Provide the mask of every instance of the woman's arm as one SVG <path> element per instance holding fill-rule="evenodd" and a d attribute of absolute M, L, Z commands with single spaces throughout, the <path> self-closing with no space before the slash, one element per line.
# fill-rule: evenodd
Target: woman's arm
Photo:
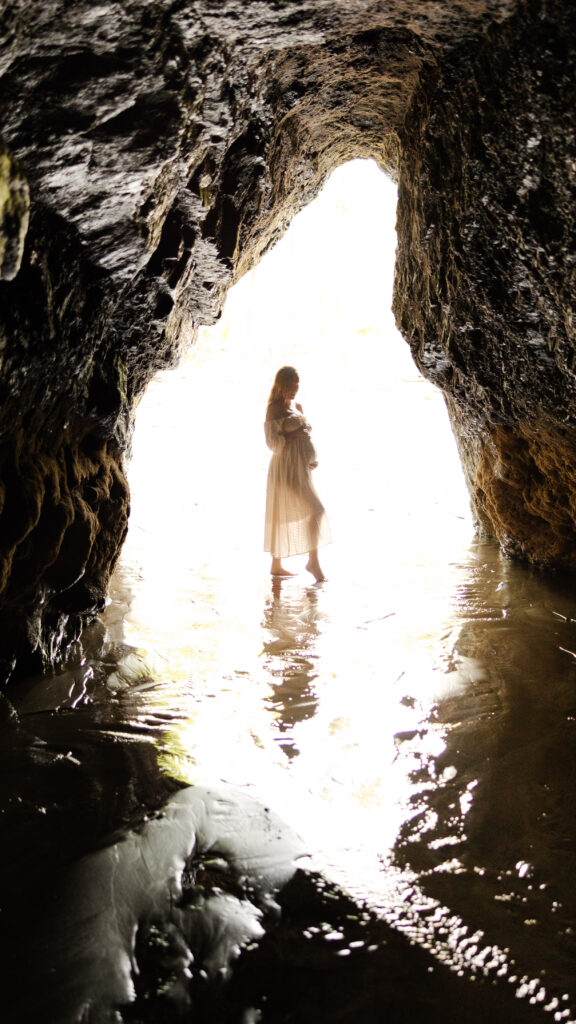
<path fill-rule="evenodd" d="M 267 420 L 264 425 L 266 444 L 273 453 L 277 454 L 282 451 L 286 443 L 286 439 L 281 430 L 281 420 Z"/>
<path fill-rule="evenodd" d="M 302 432 L 310 431 L 310 426 L 305 418 L 302 414 L 292 412 L 283 417 L 282 424 L 283 422 L 282 431 L 288 436 L 289 433 Z"/>
<path fill-rule="evenodd" d="M 273 451 L 277 453 L 282 450 L 286 442 L 307 436 L 310 429 L 308 424 L 301 412 L 294 413 L 288 410 L 285 403 L 281 401 L 269 403 L 266 414 L 265 431 L 267 445 Z M 301 409 L 297 404 L 296 408 Z"/>

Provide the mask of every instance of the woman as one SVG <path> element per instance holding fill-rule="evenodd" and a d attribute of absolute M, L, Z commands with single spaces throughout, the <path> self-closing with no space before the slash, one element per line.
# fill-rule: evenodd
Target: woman
<path fill-rule="evenodd" d="M 319 581 L 325 579 L 318 559 L 318 546 L 330 542 L 330 532 L 325 511 L 312 483 L 311 470 L 317 466 L 316 454 L 311 439 L 311 429 L 299 404 L 292 406 L 299 387 L 299 377 L 294 367 L 284 366 L 276 374 L 267 407 L 265 429 L 266 442 L 273 453 L 269 468 L 266 499 L 265 550 L 272 554 L 271 575 L 276 576 L 293 576 L 282 566 L 282 557 L 309 552 L 307 570 Z"/>

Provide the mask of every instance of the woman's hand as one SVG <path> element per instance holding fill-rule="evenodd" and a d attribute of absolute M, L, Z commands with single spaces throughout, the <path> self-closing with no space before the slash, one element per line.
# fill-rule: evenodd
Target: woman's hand
<path fill-rule="evenodd" d="M 300 414 L 304 413 L 303 412 L 303 409 L 301 404 L 297 403 L 295 403 L 295 407 Z"/>

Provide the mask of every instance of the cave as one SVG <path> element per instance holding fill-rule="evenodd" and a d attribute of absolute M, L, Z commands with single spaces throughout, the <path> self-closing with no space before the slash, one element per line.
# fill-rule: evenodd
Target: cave
<path fill-rule="evenodd" d="M 574 288 L 576 153 L 574 59 L 576 20 L 569 0 L 191 0 L 6 0 L 0 13 L 0 671 L 3 967 L 3 1012 L 12 1020 L 238 1021 L 459 1021 L 569 1019 L 574 976 L 574 785 L 576 778 L 576 615 L 574 610 L 576 451 Z M 267 576 L 252 664 L 265 655 L 269 736 L 312 789 L 316 752 L 327 743 L 326 771 L 345 796 L 334 817 L 358 840 L 347 816 L 360 747 L 371 762 L 363 799 L 373 800 L 374 863 L 391 905 L 367 912 L 361 884 L 301 866 L 296 823 L 274 803 L 274 792 L 252 799 L 244 775 L 225 777 L 227 752 L 250 742 L 254 775 L 264 776 L 275 763 L 230 698 L 229 667 L 242 694 L 251 690 L 245 664 L 226 665 L 197 718 L 202 686 L 142 674 L 142 659 L 125 635 L 108 640 L 105 608 L 128 530 L 131 500 L 127 479 L 137 406 L 155 377 L 182 362 L 202 328 L 219 320 L 228 291 L 272 249 L 336 168 L 354 159 L 372 160 L 398 187 L 394 317 L 418 371 L 443 394 L 478 530 L 466 574 L 453 572 L 436 537 L 433 589 L 419 614 L 442 644 L 415 642 L 412 678 L 396 660 L 386 630 L 397 628 L 377 572 L 378 607 L 353 621 L 333 615 L 323 656 L 328 708 L 315 711 L 316 638 L 329 585 L 293 602 L 300 672 L 300 689 L 283 694 L 286 641 L 274 625 L 278 601 Z M 204 910 L 244 901 L 248 916 L 244 936 Z M 413 640 L 420 577 L 407 575 L 406 648 Z M 284 868 L 268 885 L 258 865 L 273 843 L 284 849 Z M 186 605 L 189 644 L 198 655 L 202 600 Z M 213 931 L 230 947 L 206 987 L 204 967 L 214 952 Z M 404 772 L 404 818 L 387 821 L 382 791 L 396 807 Z M 361 648 L 375 667 L 370 691 L 353 656 Z M 204 742 L 214 777 L 199 781 L 195 756 Z M 309 738 L 296 755 L 291 729 L 298 713 Z M 467 606 L 447 630 L 441 600 Z M 340 729 L 353 702 L 366 732 Z M 100 660 L 93 693 L 86 692 L 91 645 Z M 246 873 L 244 845 L 252 839 L 258 856 Z M 261 691 L 254 686 L 250 706 L 262 711 Z M 353 655 L 333 671 L 341 649 Z M 386 244 L 377 217 L 370 228 Z M 221 634 L 235 626 L 222 614 Z M 233 974 L 220 981 L 239 950 Z"/>
<path fill-rule="evenodd" d="M 506 553 L 544 569 L 574 572 L 576 495 L 575 330 L 573 318 L 576 155 L 573 10 L 567 0 L 515 0 L 355 2 L 226 0 L 216 8 L 203 0 L 93 4 L 12 0 L 1 14 L 0 285 L 2 432 L 0 487 L 1 674 L 3 682 L 58 662 L 105 603 L 109 581 L 127 530 L 130 500 L 125 471 L 136 403 L 155 373 L 176 363 L 198 329 L 218 319 L 227 290 L 280 238 L 294 214 L 317 195 L 331 170 L 352 158 L 371 158 L 399 184 L 394 314 L 419 370 L 444 393 L 479 530 L 497 539 Z"/>

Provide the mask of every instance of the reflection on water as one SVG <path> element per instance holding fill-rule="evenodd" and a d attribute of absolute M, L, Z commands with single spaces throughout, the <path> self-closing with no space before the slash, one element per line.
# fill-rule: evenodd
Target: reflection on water
<path fill-rule="evenodd" d="M 272 693 L 267 702 L 273 709 L 277 728 L 282 737 L 279 741 L 285 754 L 290 757 L 298 756 L 299 751 L 293 740 L 293 730 L 297 723 L 313 717 L 317 710 L 318 699 L 313 684 L 316 677 L 315 665 L 317 657 L 315 648 L 318 632 L 316 621 L 319 613 L 318 604 L 318 593 L 315 586 L 307 586 L 301 594 L 294 590 L 292 581 L 275 578 L 271 581 L 271 595 L 266 604 L 263 625 L 265 636 L 271 636 L 263 644 L 264 669 L 274 681 L 271 687 Z"/>
<path fill-rule="evenodd" d="M 499 988 L 495 1019 L 516 1020 L 505 993 L 521 997 L 526 1021 L 531 1007 L 557 1021 L 574 1021 L 575 838 L 571 799 L 576 779 L 576 604 L 571 585 L 545 579 L 502 558 L 494 546 L 472 541 L 452 564 L 452 601 L 441 605 L 418 644 L 409 607 L 383 612 L 380 588 L 353 587 L 335 573 L 330 582 L 311 587 L 305 579 L 258 581 L 259 602 L 247 602 L 240 576 L 234 601 L 227 585 L 231 648 L 222 641 L 220 616 L 207 614 L 198 629 L 199 669 L 192 654 L 187 678 L 174 679 L 154 652 L 138 650 L 119 635 L 135 602 L 124 573 L 116 578 L 117 602 L 87 638 L 80 661 L 45 685 L 30 685 L 18 697 L 22 754 L 17 765 L 23 798 L 33 810 L 27 834 L 28 870 L 36 877 L 36 843 L 55 861 L 54 806 L 64 784 L 70 808 L 60 807 L 56 820 L 68 843 L 74 816 L 84 832 L 80 853 L 111 825 L 134 818 L 138 804 L 154 808 L 163 797 L 151 761 L 154 741 L 167 782 L 195 783 L 192 793 L 229 783 L 280 815 L 302 838 L 312 866 L 392 927 L 464 977 L 490 978 Z M 105 814 L 95 823 L 96 791 L 108 792 Z M 308 917 L 304 931 L 313 935 L 328 912 L 320 903 L 318 920 Z M 4 877 L 7 892 L 18 875 L 15 865 Z M 20 809 L 4 817 L 18 829 Z M 455 1006 L 446 1008 L 446 1020 L 459 1020 Z M 371 924 L 371 943 L 384 946 Z M 121 798 L 109 799 L 121 780 Z"/>
<path fill-rule="evenodd" d="M 307 342 L 308 313 L 285 313 L 290 328 L 279 342 L 251 318 L 243 340 L 230 333 L 241 317 L 233 301 L 216 337 L 203 338 L 179 374 L 167 374 L 150 388 L 139 412 L 132 467 L 133 513 L 125 554 L 113 581 L 111 603 L 64 672 L 21 688 L 4 712 L 2 811 L 11 841 L 4 845 L 4 903 L 11 906 L 32 875 L 44 901 L 53 872 L 106 842 L 128 924 L 143 929 L 143 950 L 124 939 L 124 995 L 154 947 L 157 993 L 185 989 L 191 949 L 201 972 L 219 943 L 192 940 L 186 911 L 156 921 L 157 903 L 140 899 L 142 877 L 161 879 L 142 851 L 149 838 L 141 807 L 155 820 L 177 786 L 191 796 L 223 789 L 274 813 L 301 837 L 309 865 L 279 897 L 285 926 L 270 923 L 258 901 L 238 910 L 251 918 L 245 937 L 230 941 L 240 958 L 233 974 L 240 1011 L 206 1009 L 206 1020 L 380 1020 L 383 1006 L 390 1021 L 576 1020 L 574 968 L 576 933 L 574 789 L 576 782 L 576 598 L 571 584 L 543 578 L 502 558 L 495 546 L 476 541 L 442 401 L 417 375 L 389 323 L 372 330 L 348 320 L 340 331 L 341 309 L 323 305 L 322 324 L 331 349 Z M 263 405 L 275 368 L 288 360 L 300 367 L 303 403 L 321 450 L 317 486 L 330 513 L 335 543 L 322 554 L 328 581 L 313 586 L 297 558 L 293 579 L 271 580 L 261 547 L 267 455 L 262 436 Z M 233 900 L 242 900 L 253 883 L 221 868 L 218 845 L 209 866 L 209 898 L 219 889 L 229 910 L 214 926 L 224 942 L 234 934 Z M 207 883 L 180 851 L 185 907 L 206 905 Z M 147 992 L 130 1019 L 155 1020 Z M 365 1000 L 333 1016 L 352 990 Z M 303 994 L 290 1019 L 283 1013 L 295 989 Z M 318 992 L 334 991 L 332 1010 L 317 1004 Z M 167 829 L 167 858 L 183 838 Z M 126 864 L 136 873 L 129 887 L 120 881 Z M 113 1019 L 87 1009 L 85 1020 Z M 77 983 L 78 992 L 96 984 L 93 977 Z M 301 274 L 311 276 L 314 251 Z M 65 946 L 78 971 L 77 951 Z"/>

